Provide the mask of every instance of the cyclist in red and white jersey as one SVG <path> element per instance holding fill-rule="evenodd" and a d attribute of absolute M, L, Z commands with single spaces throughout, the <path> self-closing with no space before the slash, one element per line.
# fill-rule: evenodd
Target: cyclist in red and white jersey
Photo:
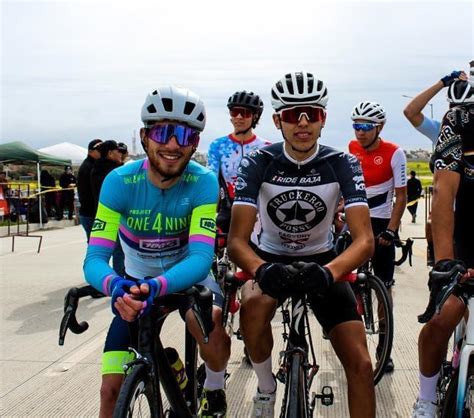
<path fill-rule="evenodd" d="M 217 227 L 224 232 L 229 231 L 231 209 L 235 194 L 238 167 L 243 157 L 272 143 L 255 135 L 253 131 L 261 117 L 264 108 L 263 103 L 258 95 L 244 90 L 235 92 L 228 100 L 227 106 L 229 110 L 234 131 L 226 136 L 215 139 L 210 145 L 208 153 L 208 167 L 217 175 L 219 182 L 220 194 L 217 221 Z"/>
<path fill-rule="evenodd" d="M 361 163 L 366 189 L 370 212 L 373 233 L 376 238 L 376 246 L 372 261 L 374 272 L 384 283 L 388 291 L 390 301 L 393 305 L 391 289 L 394 283 L 395 251 L 394 241 L 397 237 L 397 233 L 407 201 L 406 186 L 407 182 L 406 167 L 406 157 L 402 149 L 396 144 L 383 140 L 380 135 L 386 121 L 386 112 L 380 104 L 364 100 L 355 106 L 351 116 L 356 137 L 349 145 L 349 152 L 355 155 Z M 394 370 L 393 360 L 389 359 L 385 371 L 390 372 Z M 382 340 L 378 344 L 382 348 Z"/>

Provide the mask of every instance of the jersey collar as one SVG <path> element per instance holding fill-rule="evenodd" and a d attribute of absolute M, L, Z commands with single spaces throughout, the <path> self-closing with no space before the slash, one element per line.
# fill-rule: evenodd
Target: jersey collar
<path fill-rule="evenodd" d="M 228 136 L 230 140 L 236 143 L 244 145 L 248 144 L 252 142 L 256 139 L 256 135 L 254 134 L 253 133 L 252 137 L 247 140 L 243 142 L 242 142 L 232 134 L 229 134 Z"/>
<path fill-rule="evenodd" d="M 316 142 L 315 151 L 311 156 L 304 160 L 300 161 L 299 161 L 290 156 L 287 152 L 285 146 L 284 142 L 283 145 L 283 152 L 286 158 L 291 162 L 299 166 L 304 165 L 309 163 L 316 158 L 319 152 L 320 144 Z"/>

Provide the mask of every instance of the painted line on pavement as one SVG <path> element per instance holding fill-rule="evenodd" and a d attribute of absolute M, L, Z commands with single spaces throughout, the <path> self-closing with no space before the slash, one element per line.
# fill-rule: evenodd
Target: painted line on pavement
<path fill-rule="evenodd" d="M 41 247 L 41 251 L 47 249 L 49 249 L 59 247 L 66 245 L 76 244 L 81 243 L 85 243 L 85 239 L 80 239 L 82 240 L 78 240 L 61 243 L 56 244 L 47 246 L 43 246 Z M 11 257 L 13 257 L 31 253 L 37 253 L 37 249 L 31 249 L 33 250 L 29 250 L 18 252 L 10 252 L 6 254 L 0 255 L 0 258 Z M 38 255 L 42 254 L 40 252 Z"/>

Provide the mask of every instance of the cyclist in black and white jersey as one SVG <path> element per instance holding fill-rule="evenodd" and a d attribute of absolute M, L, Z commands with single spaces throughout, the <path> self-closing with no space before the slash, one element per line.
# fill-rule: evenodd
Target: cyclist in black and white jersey
<path fill-rule="evenodd" d="M 255 276 L 256 283 L 247 282 L 242 289 L 240 324 L 246 347 L 258 379 L 258 388 L 254 401 L 253 416 L 273 418 L 276 386 L 271 367 L 271 353 L 273 345 L 271 322 L 278 304 L 295 291 L 306 293 L 315 314 L 327 334 L 345 370 L 348 382 L 349 409 L 352 417 L 375 417 L 375 402 L 372 367 L 366 344 L 364 328 L 356 309 L 355 299 L 348 283 L 342 282 L 343 277 L 368 259 L 372 253 L 374 242 L 371 229 L 364 181 L 360 165 L 355 157 L 317 143 L 325 122 L 328 93 L 324 83 L 307 72 L 286 74 L 272 89 L 273 118 L 285 141 L 254 152 L 241 160 L 236 183 L 236 194 L 233 207 L 228 249 L 232 258 L 240 268 Z M 341 255 L 335 258 L 331 228 L 341 194 L 345 199 L 347 223 L 354 239 L 353 244 Z M 290 265 L 296 261 L 305 262 L 304 268 Z M 257 213 L 260 221 L 256 223 Z"/>
<path fill-rule="evenodd" d="M 435 264 L 432 271 L 449 272 L 455 265 L 466 269 L 465 279 L 474 276 L 474 219 L 472 215 L 472 197 L 474 193 L 474 76 L 471 87 L 469 82 L 461 80 L 454 82 L 450 87 L 449 93 L 456 106 L 450 109 L 444 116 L 434 154 L 434 190 L 432 204 L 432 225 L 435 254 Z M 456 296 L 452 295 L 445 303 L 439 315 L 435 315 L 421 330 L 418 343 L 420 375 L 420 386 L 418 398 L 414 406 L 412 417 L 435 417 L 437 412 L 437 398 L 436 387 L 442 362 L 446 355 L 449 339 L 456 326 L 465 313 L 466 305 Z M 436 290 L 448 283 L 441 283 L 430 277 L 429 285 L 432 297 L 436 297 Z"/>

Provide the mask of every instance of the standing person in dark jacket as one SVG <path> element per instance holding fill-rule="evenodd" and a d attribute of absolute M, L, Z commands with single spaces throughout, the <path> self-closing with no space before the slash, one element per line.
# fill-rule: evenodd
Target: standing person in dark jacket
<path fill-rule="evenodd" d="M 100 157 L 99 145 L 102 144 L 102 140 L 98 139 L 93 139 L 88 146 L 88 155 L 79 168 L 78 177 L 78 193 L 80 205 L 79 214 L 80 222 L 86 233 L 88 243 L 95 215 L 95 206 L 91 183 L 91 170 L 93 169 L 96 159 L 97 161 Z"/>
<path fill-rule="evenodd" d="M 67 190 L 60 191 L 60 207 L 58 219 L 62 220 L 65 208 L 68 212 L 68 219 L 71 220 L 73 216 L 74 210 L 74 188 L 76 185 L 76 179 L 73 174 L 71 166 L 66 166 L 65 170 L 59 179 L 59 183 L 60 187 Z"/>
<path fill-rule="evenodd" d="M 418 203 L 418 199 L 420 198 L 422 191 L 422 186 L 420 180 L 416 176 L 416 172 L 412 170 L 410 173 L 410 178 L 407 182 L 407 201 L 408 199 L 407 208 L 412 216 L 412 223 L 416 223 L 416 215 Z"/>
<path fill-rule="evenodd" d="M 54 216 L 58 216 L 59 209 L 56 204 L 56 191 L 52 191 L 56 186 L 56 182 L 53 176 L 49 172 L 48 170 L 44 169 L 41 172 L 40 178 L 41 192 L 45 192 L 44 195 L 45 206 L 48 217 L 52 218 Z"/>
<path fill-rule="evenodd" d="M 91 171 L 90 176 L 91 187 L 94 203 L 93 211 L 95 217 L 99 200 L 100 191 L 106 176 L 113 170 L 122 165 L 122 154 L 116 141 L 112 140 L 108 140 L 99 145 L 100 157 L 95 163 Z M 113 255 L 113 270 L 121 276 L 125 276 L 124 259 L 124 255 L 119 240 L 117 240 Z"/>

